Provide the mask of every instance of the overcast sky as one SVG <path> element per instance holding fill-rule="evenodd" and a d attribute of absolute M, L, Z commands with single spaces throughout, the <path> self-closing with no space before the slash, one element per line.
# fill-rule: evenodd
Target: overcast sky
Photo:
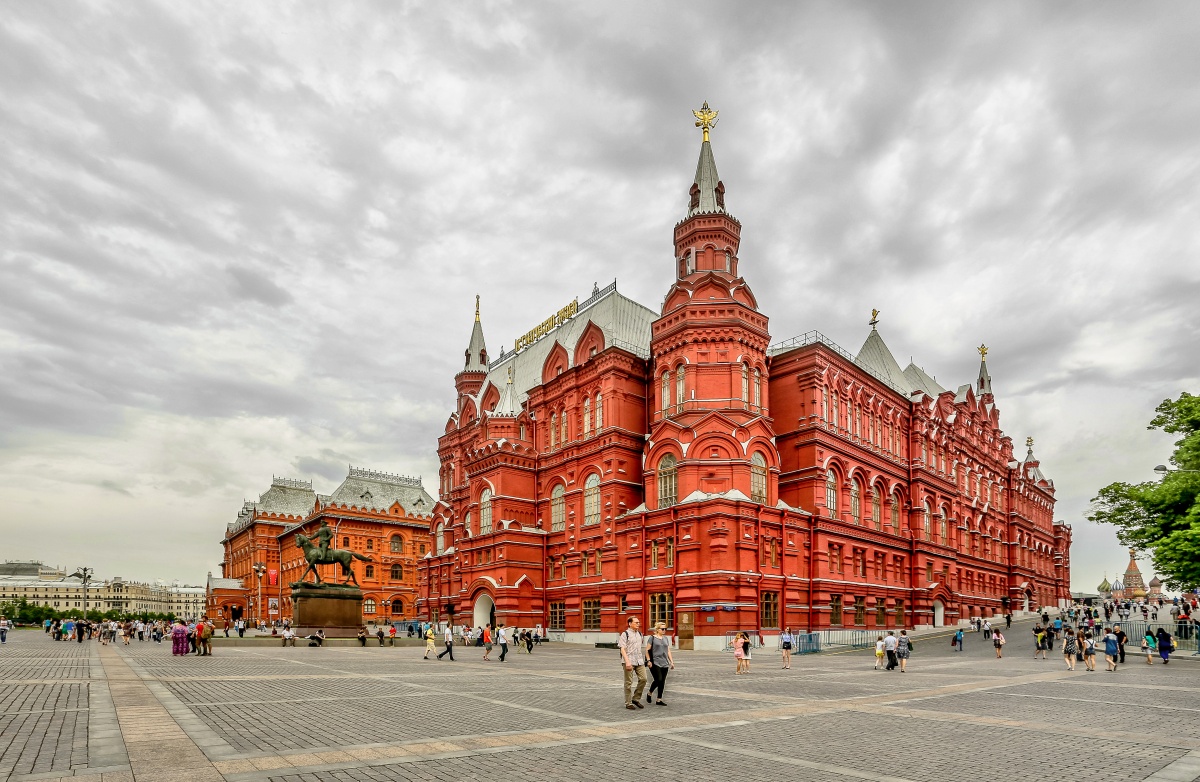
<path fill-rule="evenodd" d="M 421 476 L 436 491 L 436 440 L 451 409 L 478 292 L 492 354 L 599 281 L 657 309 L 672 279 L 672 226 L 683 216 L 700 140 L 689 111 L 705 100 L 722 113 L 712 139 L 730 210 L 743 222 L 741 268 L 779 340 L 816 328 L 854 353 L 867 335 L 870 309 L 882 310 L 880 331 L 902 365 L 911 357 L 949 388 L 973 381 L 984 341 L 1003 427 L 1016 443 L 1035 436 L 1037 454 L 1058 488 L 1057 517 L 1074 527 L 1074 588 L 1089 590 L 1128 562 L 1112 531 L 1084 521 L 1089 499 L 1110 480 L 1147 480 L 1171 452 L 1171 437 L 1145 430 L 1159 400 L 1200 390 L 1200 140 L 1200 3 L 1055 3 L 241 3 L 10 3 L 0 21 L 0 462 L 2 558 L 96 567 L 100 575 L 199 582 L 219 565 L 224 526 L 277 475 L 311 479 L 319 492 L 335 489 L 350 464 Z"/>

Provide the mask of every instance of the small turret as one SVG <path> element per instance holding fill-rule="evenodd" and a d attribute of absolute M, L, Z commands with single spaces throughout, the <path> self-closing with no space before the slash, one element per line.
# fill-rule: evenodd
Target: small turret
<path fill-rule="evenodd" d="M 989 350 L 986 345 L 983 344 L 977 349 L 981 357 L 981 362 L 977 379 L 976 388 L 977 396 L 992 395 L 991 379 L 986 366 L 986 357 Z"/>
<path fill-rule="evenodd" d="M 477 294 L 476 301 L 475 318 L 469 343 L 465 353 L 465 367 L 455 378 L 456 388 L 460 396 L 477 394 L 486 376 L 488 368 L 488 356 L 480 316 L 480 298 Z"/>

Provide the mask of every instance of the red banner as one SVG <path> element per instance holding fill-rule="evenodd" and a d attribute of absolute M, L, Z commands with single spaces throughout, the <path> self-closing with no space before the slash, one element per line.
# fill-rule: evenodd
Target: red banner
<path fill-rule="evenodd" d="M 269 569 L 268 572 L 269 584 L 273 586 L 278 584 L 278 569 Z"/>

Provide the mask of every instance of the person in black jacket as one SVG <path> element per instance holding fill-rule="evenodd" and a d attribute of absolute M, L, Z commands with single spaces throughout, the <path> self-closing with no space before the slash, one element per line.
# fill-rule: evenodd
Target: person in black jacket
<path fill-rule="evenodd" d="M 1125 662 L 1125 646 L 1129 636 L 1121 629 L 1119 624 L 1113 626 L 1113 631 L 1117 638 L 1118 642 L 1119 663 L 1124 664 Z"/>

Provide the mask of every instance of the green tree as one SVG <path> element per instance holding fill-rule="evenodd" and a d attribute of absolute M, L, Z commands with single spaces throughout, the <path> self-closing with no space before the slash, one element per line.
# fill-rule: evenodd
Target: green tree
<path fill-rule="evenodd" d="M 1104 487 L 1092 501 L 1091 521 L 1112 524 L 1118 528 L 1118 539 L 1124 544 L 1150 553 L 1156 570 L 1169 589 L 1190 589 L 1200 586 L 1200 398 L 1184 391 L 1178 400 L 1164 400 L 1156 409 L 1156 414 L 1148 428 L 1181 435 L 1170 461 L 1175 468 L 1158 481 L 1135 484 L 1120 482 Z"/>

